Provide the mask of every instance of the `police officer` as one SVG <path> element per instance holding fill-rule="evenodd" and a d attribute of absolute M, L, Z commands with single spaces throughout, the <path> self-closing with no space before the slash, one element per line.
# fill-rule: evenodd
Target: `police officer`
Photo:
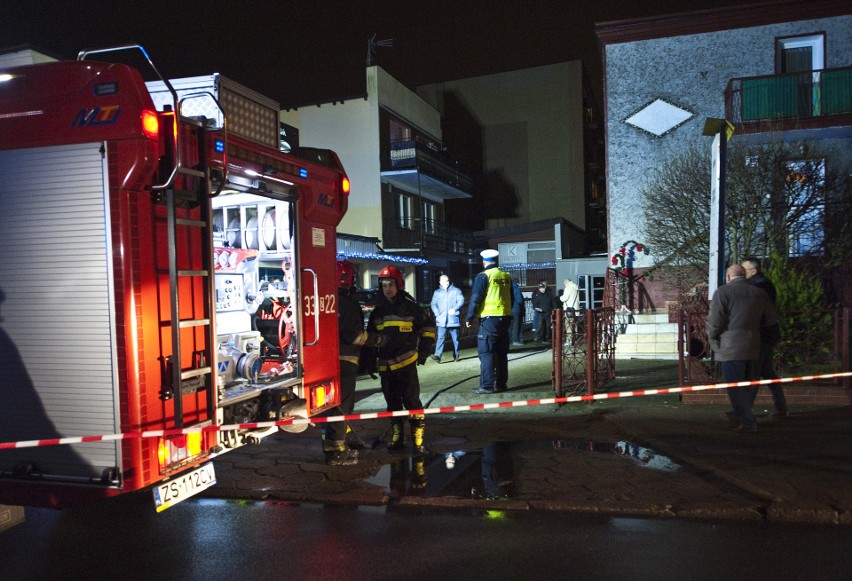
<path fill-rule="evenodd" d="M 382 293 L 382 297 L 370 316 L 367 327 L 368 332 L 377 332 L 385 336 L 387 342 L 379 348 L 377 365 L 388 411 L 421 409 L 420 388 L 416 365 L 423 365 L 434 350 L 436 330 L 430 310 L 423 309 L 412 296 L 404 291 L 404 280 L 402 272 L 393 266 L 388 266 L 379 271 L 379 281 Z M 415 454 L 425 454 L 425 414 L 418 414 L 409 417 Z M 392 432 L 388 450 L 400 450 L 405 447 L 404 418 L 393 417 L 391 426 Z"/>
<path fill-rule="evenodd" d="M 355 276 L 354 266 L 347 260 L 337 261 L 338 283 L 338 315 L 339 337 L 340 382 L 341 402 L 339 406 L 322 415 L 351 415 L 354 409 L 356 380 L 358 372 L 359 357 L 362 347 L 380 347 L 387 339 L 379 333 L 365 331 L 362 310 L 351 295 L 354 288 Z M 328 465 L 353 465 L 358 463 L 358 451 L 347 446 L 346 437 L 347 427 L 346 422 L 328 422 L 323 425 L 323 449 Z"/>
<path fill-rule="evenodd" d="M 480 322 L 477 337 L 477 343 L 480 360 L 480 386 L 472 391 L 478 394 L 491 394 L 507 390 L 508 373 L 509 329 L 512 318 L 513 297 L 511 276 L 497 267 L 498 250 L 488 249 L 480 253 L 484 269 L 474 280 L 466 324 L 467 328 L 471 328 L 474 317 L 478 315 Z"/>

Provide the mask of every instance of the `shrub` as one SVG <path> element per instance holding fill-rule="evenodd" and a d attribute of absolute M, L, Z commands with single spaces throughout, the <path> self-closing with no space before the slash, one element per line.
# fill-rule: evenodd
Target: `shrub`
<path fill-rule="evenodd" d="M 821 366 L 831 361 L 833 346 L 833 310 L 824 297 L 824 291 L 820 281 L 792 267 L 790 261 L 774 256 L 765 274 L 775 285 L 777 293 L 777 302 L 781 339 L 775 351 L 775 357 L 779 372 L 786 375 L 790 372 L 796 372 Z"/>

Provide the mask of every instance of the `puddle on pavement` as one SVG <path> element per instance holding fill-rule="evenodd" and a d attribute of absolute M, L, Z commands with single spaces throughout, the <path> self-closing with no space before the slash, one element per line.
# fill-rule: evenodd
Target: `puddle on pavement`
<path fill-rule="evenodd" d="M 668 472 L 678 470 L 680 466 L 667 457 L 650 449 L 626 440 L 615 442 L 602 442 L 579 439 L 508 442 L 495 442 L 478 449 L 458 450 L 441 454 L 433 453 L 422 456 L 401 456 L 392 458 L 390 462 L 382 466 L 377 474 L 365 480 L 365 482 L 383 487 L 391 498 L 410 496 L 486 499 L 513 499 L 515 478 L 514 457 L 529 451 L 562 449 L 585 450 L 591 453 L 613 454 L 623 458 L 639 467 Z"/>

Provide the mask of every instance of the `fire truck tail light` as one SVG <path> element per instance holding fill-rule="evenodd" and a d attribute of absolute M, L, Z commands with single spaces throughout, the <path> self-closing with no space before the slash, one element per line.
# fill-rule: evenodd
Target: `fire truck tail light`
<path fill-rule="evenodd" d="M 187 463 L 202 454 L 203 433 L 199 432 L 194 432 L 184 435 L 169 437 L 159 438 L 158 445 L 158 458 L 161 474 Z"/>
<path fill-rule="evenodd" d="M 157 113 L 149 110 L 142 111 L 142 126 L 143 132 L 149 139 L 157 140 L 159 135 L 159 123 Z"/>
<path fill-rule="evenodd" d="M 198 432 L 195 432 L 187 435 L 187 439 L 186 446 L 190 456 L 196 456 L 201 454 L 202 448 L 202 433 Z"/>
<path fill-rule="evenodd" d="M 320 408 L 333 402 L 336 397 L 336 387 L 334 382 L 315 385 L 311 387 L 312 400 L 314 408 Z"/>
<path fill-rule="evenodd" d="M 350 182 L 348 178 L 349 177 L 344 176 L 342 179 L 342 185 L 341 190 L 344 195 L 348 195 L 350 191 Z"/>

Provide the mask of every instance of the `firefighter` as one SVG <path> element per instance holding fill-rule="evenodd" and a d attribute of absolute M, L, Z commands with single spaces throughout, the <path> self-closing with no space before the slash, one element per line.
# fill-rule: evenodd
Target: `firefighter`
<path fill-rule="evenodd" d="M 382 296 L 370 316 L 367 328 L 369 332 L 378 331 L 387 338 L 386 344 L 379 348 L 377 366 L 388 411 L 411 410 L 421 409 L 420 388 L 416 365 L 423 365 L 433 352 L 436 331 L 430 310 L 421 308 L 414 298 L 404 291 L 404 281 L 402 271 L 392 266 L 387 266 L 378 273 Z M 415 454 L 425 454 L 425 414 L 417 414 L 409 417 Z M 393 417 L 391 427 L 392 432 L 387 448 L 393 451 L 405 448 L 404 418 Z"/>
<path fill-rule="evenodd" d="M 341 403 L 338 407 L 331 410 L 323 415 L 348 415 L 353 412 L 355 400 L 355 388 L 359 357 L 362 347 L 379 347 L 385 344 L 386 337 L 378 332 L 369 332 L 364 330 L 363 314 L 360 307 L 351 296 L 354 287 L 355 275 L 354 266 L 347 260 L 337 261 L 338 283 L 338 305 L 340 380 Z M 327 465 L 353 465 L 358 463 L 358 452 L 346 440 L 348 427 L 346 422 L 331 422 L 324 424 L 323 447 Z"/>

